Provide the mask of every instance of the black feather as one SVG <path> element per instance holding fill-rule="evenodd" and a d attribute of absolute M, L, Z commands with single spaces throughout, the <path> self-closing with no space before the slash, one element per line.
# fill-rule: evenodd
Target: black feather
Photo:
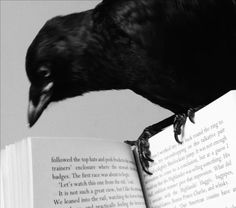
<path fill-rule="evenodd" d="M 48 21 L 39 32 L 29 48 L 26 57 L 26 71 L 32 85 L 39 88 L 43 86 L 48 82 L 53 82 L 53 92 L 50 101 L 56 101 L 75 96 L 91 91 L 117 89 L 129 89 L 155 103 L 176 113 L 180 113 L 190 108 L 194 108 L 207 104 L 228 91 L 236 88 L 235 74 L 236 66 L 236 6 L 234 0 L 105 0 L 94 9 L 79 13 L 56 17 Z M 38 69 L 43 66 L 51 69 L 51 75 L 45 79 L 39 76 Z"/>

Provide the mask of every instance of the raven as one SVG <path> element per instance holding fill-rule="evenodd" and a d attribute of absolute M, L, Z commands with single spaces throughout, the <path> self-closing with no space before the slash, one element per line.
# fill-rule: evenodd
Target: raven
<path fill-rule="evenodd" d="M 137 141 L 127 143 L 138 146 L 141 163 L 144 169 L 148 173 L 148 161 L 151 161 L 148 140 L 153 135 L 159 131 L 168 123 L 174 123 L 174 134 L 177 141 L 181 143 L 178 137 L 188 116 L 194 122 L 194 112 L 198 109 L 214 100 L 228 91 L 236 88 L 235 72 L 236 68 L 236 0 L 104 0 L 93 9 L 86 11 L 52 18 L 46 22 L 29 47 L 26 56 L 26 73 L 31 83 L 29 95 L 28 120 L 30 127 L 36 122 L 44 110 L 50 103 L 72 97 L 81 95 L 87 92 L 94 91 L 116 89 L 116 90 L 129 89 L 142 96 L 152 102 L 172 111 L 175 115 L 161 123 L 153 125 L 145 129 Z"/>

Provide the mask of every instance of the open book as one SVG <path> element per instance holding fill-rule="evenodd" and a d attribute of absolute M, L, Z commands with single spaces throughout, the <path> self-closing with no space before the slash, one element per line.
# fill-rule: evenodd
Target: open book
<path fill-rule="evenodd" d="M 152 156 L 155 162 L 151 164 L 150 170 L 154 175 L 147 175 L 141 170 L 134 150 L 126 144 L 107 140 L 66 138 L 29 138 L 15 144 L 7 146 L 1 153 L 1 202 L 2 208 L 68 208 L 144 208 L 148 207 L 155 208 L 185 208 L 189 207 L 194 208 L 216 207 L 221 208 L 236 208 L 236 90 L 230 92 L 213 102 L 196 113 L 196 124 L 187 121 L 183 137 L 184 142 L 182 145 L 175 143 L 172 125 L 150 139 Z"/>

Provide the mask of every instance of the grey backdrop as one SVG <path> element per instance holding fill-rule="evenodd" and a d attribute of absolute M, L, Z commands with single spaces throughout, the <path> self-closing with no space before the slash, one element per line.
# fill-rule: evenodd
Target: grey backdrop
<path fill-rule="evenodd" d="M 93 8 L 99 1 L 1 1 L 1 146 L 14 142 L 28 136 L 53 136 L 94 137 L 114 139 L 122 141 L 125 139 L 136 139 L 145 127 L 161 120 L 171 115 L 172 113 L 157 106 L 128 90 L 120 91 L 111 91 L 90 93 L 80 97 L 70 99 L 51 105 L 42 116 L 36 125 L 30 130 L 27 126 L 26 113 L 27 109 L 28 93 L 29 83 L 25 73 L 25 56 L 27 48 L 39 30 L 48 19 L 57 15 L 61 15 Z"/>

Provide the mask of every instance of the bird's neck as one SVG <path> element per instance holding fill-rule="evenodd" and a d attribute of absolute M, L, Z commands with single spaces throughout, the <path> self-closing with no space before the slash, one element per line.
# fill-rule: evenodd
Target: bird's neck
<path fill-rule="evenodd" d="M 94 63 L 92 68 L 88 70 L 89 84 L 89 91 L 109 90 L 116 89 L 116 90 L 127 89 L 128 85 L 124 71 L 122 70 L 114 64 L 115 65 L 111 64 L 105 63 L 107 61 L 102 60 L 97 63 Z"/>
<path fill-rule="evenodd" d="M 126 55 L 119 49 L 121 48 L 116 48 L 112 45 L 110 45 L 106 47 L 98 47 L 97 49 L 93 49 L 89 54 L 90 58 L 87 60 L 90 60 L 90 63 L 86 63 L 89 67 L 87 71 L 87 77 L 89 77 L 89 91 L 108 90 L 117 89 L 115 90 L 125 89 L 129 88 L 129 84 L 130 82 L 129 77 L 127 73 L 127 66 L 123 57 L 121 57 Z M 92 64 L 91 60 L 93 60 Z"/>
<path fill-rule="evenodd" d="M 86 44 L 85 57 L 82 58 L 85 62 L 86 70 L 83 74 L 85 74 L 85 78 L 82 80 L 86 80 L 85 85 L 88 91 L 110 90 L 114 89 L 118 90 L 123 89 L 132 89 L 132 86 L 138 83 L 142 82 L 143 78 L 149 73 L 145 73 L 148 64 L 143 60 L 147 60 L 144 50 L 143 52 L 140 48 L 137 48 L 137 44 L 133 43 L 129 38 L 119 32 L 109 31 L 113 29 L 107 28 L 101 31 L 101 30 L 94 28 L 94 24 L 92 22 L 90 30 L 90 38 Z"/>

